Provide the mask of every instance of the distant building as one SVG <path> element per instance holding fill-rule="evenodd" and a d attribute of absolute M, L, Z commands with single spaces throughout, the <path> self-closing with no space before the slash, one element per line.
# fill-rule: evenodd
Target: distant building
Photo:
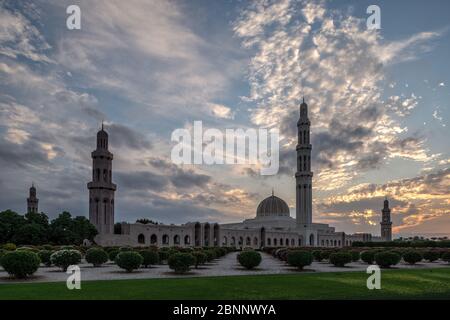
<path fill-rule="evenodd" d="M 116 185 L 112 183 L 112 163 L 113 155 L 108 150 L 108 136 L 103 128 L 97 133 L 97 149 L 92 152 L 93 163 L 92 182 L 88 183 L 89 195 L 89 216 L 91 223 L 97 227 L 99 234 L 95 239 L 96 243 L 102 245 L 128 245 L 137 246 L 141 245 L 170 246 L 219 246 L 250 247 L 254 248 L 287 246 L 336 247 L 351 246 L 354 241 L 379 241 L 382 239 L 367 233 L 360 233 L 348 235 L 343 232 L 336 232 L 334 228 L 326 224 L 314 223 L 312 217 L 312 185 L 310 127 L 310 121 L 308 117 L 308 107 L 304 100 L 300 106 L 300 117 L 297 123 L 298 133 L 298 143 L 296 147 L 297 156 L 296 189 L 296 219 L 290 217 L 290 211 L 286 202 L 273 194 L 265 199 L 258 205 L 255 218 L 245 220 L 241 222 L 224 224 L 195 222 L 177 225 L 130 223 L 122 223 L 120 234 L 114 234 L 114 193 L 116 189 Z M 385 217 L 385 209 L 383 212 L 382 231 L 388 231 L 387 224 L 389 220 L 389 235 L 384 237 L 391 240 L 390 210 L 386 216 L 388 220 L 384 221 Z"/>
<path fill-rule="evenodd" d="M 382 221 L 380 222 L 381 228 L 381 237 L 382 241 L 392 241 L 392 229 L 391 214 L 390 216 L 391 211 L 389 207 L 389 202 L 386 198 L 384 201 L 384 206 L 382 210 Z"/>
<path fill-rule="evenodd" d="M 33 183 L 29 190 L 29 196 L 27 199 L 27 212 L 30 213 L 38 213 L 38 204 L 39 200 L 36 195 L 36 189 Z"/>

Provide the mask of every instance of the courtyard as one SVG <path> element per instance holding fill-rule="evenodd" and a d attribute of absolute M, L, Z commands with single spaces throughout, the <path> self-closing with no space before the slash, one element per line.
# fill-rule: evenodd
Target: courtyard
<path fill-rule="evenodd" d="M 201 266 L 197 269 L 192 268 L 191 271 L 184 275 L 176 274 L 171 270 L 167 264 L 156 265 L 149 268 L 140 268 L 131 273 L 126 272 L 113 263 L 109 262 L 100 267 L 94 267 L 84 261 L 80 264 L 81 276 L 81 281 L 110 280 L 149 279 L 176 278 L 210 277 L 256 275 L 288 275 L 310 273 L 327 273 L 356 272 L 366 274 L 367 264 L 361 261 L 350 263 L 344 267 L 336 267 L 328 262 L 319 262 L 315 261 L 301 272 L 294 268 L 266 253 L 261 252 L 262 258 L 261 264 L 253 270 L 247 270 L 240 266 L 237 260 L 237 256 L 238 252 L 231 252 L 223 257 Z M 36 282 L 65 282 L 69 274 L 67 274 L 56 267 L 49 267 L 41 266 L 34 275 L 26 279 L 12 279 L 0 266 L 0 285 L 19 282 L 31 283 Z M 418 270 L 427 269 L 448 268 L 449 264 L 443 261 L 429 262 L 422 262 L 412 265 L 402 262 L 395 266 L 392 270 Z"/>

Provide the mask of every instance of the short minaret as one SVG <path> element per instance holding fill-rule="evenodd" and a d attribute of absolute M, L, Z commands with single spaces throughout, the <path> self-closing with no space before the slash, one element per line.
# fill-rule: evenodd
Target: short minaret
<path fill-rule="evenodd" d="M 380 224 L 381 226 L 381 237 L 383 241 L 392 241 L 392 226 L 391 217 L 390 215 L 391 211 L 389 207 L 389 202 L 386 197 L 384 201 L 384 206 L 382 210 L 382 220 Z"/>
<path fill-rule="evenodd" d="M 97 134 L 97 149 L 90 154 L 93 160 L 92 182 L 89 182 L 87 186 L 89 190 L 89 218 L 91 223 L 96 226 L 99 234 L 114 234 L 114 197 L 116 186 L 112 181 L 112 166 L 113 154 L 108 149 L 108 135 L 102 124 L 102 128 Z"/>
<path fill-rule="evenodd" d="M 27 212 L 30 213 L 38 213 L 38 204 L 39 200 L 36 196 L 36 189 L 33 183 L 29 190 L 29 196 L 27 199 Z"/>
<path fill-rule="evenodd" d="M 310 121 L 308 117 L 308 107 L 303 98 L 303 102 L 300 106 L 300 117 L 297 123 L 298 133 L 298 143 L 296 147 L 297 157 L 297 171 L 295 175 L 296 181 L 296 218 L 298 226 L 309 226 L 312 222 L 312 180 L 313 174 L 311 170 L 311 152 L 312 146 L 310 143 Z"/>

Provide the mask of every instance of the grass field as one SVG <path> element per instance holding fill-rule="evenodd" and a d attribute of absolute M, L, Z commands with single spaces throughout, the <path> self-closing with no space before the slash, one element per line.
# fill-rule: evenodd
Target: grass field
<path fill-rule="evenodd" d="M 383 270 L 381 280 L 381 290 L 368 290 L 366 286 L 367 273 L 358 272 L 322 273 L 302 273 L 291 275 L 271 275 L 187 278 L 135 280 L 95 281 L 82 282 L 81 290 L 67 290 L 65 283 L 30 283 L 0 284 L 0 299 L 450 299 L 450 267 L 440 269 L 402 270 Z"/>

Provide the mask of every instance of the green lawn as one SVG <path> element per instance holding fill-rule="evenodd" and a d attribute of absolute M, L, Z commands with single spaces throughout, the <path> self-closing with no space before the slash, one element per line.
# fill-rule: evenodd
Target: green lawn
<path fill-rule="evenodd" d="M 326 273 L 301 273 L 289 275 L 267 275 L 172 279 L 127 280 L 102 281 L 90 281 L 82 282 L 82 289 L 69 291 L 63 283 L 36 283 L 0 284 L 0 299 L 389 299 L 393 298 L 406 299 L 450 299 L 450 267 L 442 269 L 390 270 L 382 270 L 381 290 L 367 290 L 366 285 L 367 274 L 362 272 Z"/>

